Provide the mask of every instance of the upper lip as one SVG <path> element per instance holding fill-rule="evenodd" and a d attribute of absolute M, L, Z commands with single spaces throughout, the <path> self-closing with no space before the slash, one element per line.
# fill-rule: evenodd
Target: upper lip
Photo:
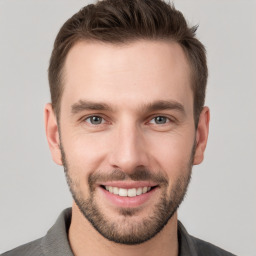
<path fill-rule="evenodd" d="M 150 187 L 154 187 L 158 185 L 158 184 L 153 182 L 147 181 L 108 181 L 110 182 L 105 182 L 98 185 L 104 186 L 108 186 L 122 188 L 128 189 L 133 188 Z"/>

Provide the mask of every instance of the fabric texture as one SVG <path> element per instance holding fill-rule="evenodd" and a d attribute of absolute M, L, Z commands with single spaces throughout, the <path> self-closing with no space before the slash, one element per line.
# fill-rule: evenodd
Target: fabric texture
<path fill-rule="evenodd" d="M 53 226 L 47 233 L 44 237 L 31 242 L 20 246 L 10 251 L 1 254 L 1 256 L 74 256 L 70 247 L 67 235 L 71 220 L 71 208 L 67 208 L 61 213 L 56 222 Z M 184 227 L 180 221 L 178 224 L 179 256 L 233 256 L 235 255 L 224 250 L 209 243 L 189 235 Z"/>

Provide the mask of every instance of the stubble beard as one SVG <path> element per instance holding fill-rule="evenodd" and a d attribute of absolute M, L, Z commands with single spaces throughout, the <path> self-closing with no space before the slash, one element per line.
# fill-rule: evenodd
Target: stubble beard
<path fill-rule="evenodd" d="M 149 240 L 160 232 L 172 217 L 177 210 L 186 195 L 187 190 L 191 177 L 195 147 L 195 144 L 193 147 L 190 160 L 179 173 L 182 173 L 173 186 L 168 196 L 167 190 L 169 182 L 159 171 L 156 175 L 155 173 L 145 169 L 137 169 L 130 175 L 125 174 L 120 170 L 113 170 L 112 173 L 105 176 L 95 172 L 88 176 L 89 195 L 86 199 L 82 192 L 79 181 L 71 177 L 70 172 L 63 147 L 60 145 L 62 156 L 62 161 L 68 185 L 71 193 L 76 204 L 84 216 L 101 235 L 107 239 L 116 243 L 131 245 L 140 244 Z M 140 221 L 133 221 L 140 209 L 134 208 L 123 208 L 119 210 L 119 214 L 122 218 L 117 221 L 111 220 L 105 215 L 104 210 L 97 205 L 95 198 L 95 182 L 99 180 L 106 180 L 111 177 L 112 180 L 146 180 L 152 180 L 161 184 L 161 188 L 162 192 L 160 198 L 147 217 L 140 219 Z"/>

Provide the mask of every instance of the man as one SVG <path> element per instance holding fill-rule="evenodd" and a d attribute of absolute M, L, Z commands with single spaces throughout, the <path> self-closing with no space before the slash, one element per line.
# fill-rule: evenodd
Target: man
<path fill-rule="evenodd" d="M 195 28 L 189 28 L 182 14 L 161 0 L 106 0 L 85 7 L 72 17 L 64 24 L 56 38 L 49 66 L 49 79 L 52 103 L 45 106 L 45 123 L 46 133 L 53 160 L 58 164 L 63 166 L 74 201 L 72 208 L 63 211 L 55 224 L 44 237 L 8 252 L 2 255 L 47 255 L 164 255 L 174 256 L 195 255 L 233 255 L 223 250 L 189 235 L 177 218 L 177 210 L 185 195 L 190 179 L 192 166 L 202 163 L 207 142 L 209 126 L 209 109 L 204 106 L 205 91 L 207 79 L 207 67 L 204 47 L 195 37 Z"/>

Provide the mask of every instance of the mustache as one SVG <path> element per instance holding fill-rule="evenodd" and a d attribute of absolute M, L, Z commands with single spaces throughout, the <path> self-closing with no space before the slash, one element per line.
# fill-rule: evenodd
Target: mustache
<path fill-rule="evenodd" d="M 150 181 L 156 183 L 160 185 L 167 185 L 168 183 L 168 179 L 164 176 L 163 172 L 153 172 L 147 169 L 143 168 L 135 168 L 133 172 L 129 173 L 127 173 L 119 169 L 115 169 L 109 172 L 104 172 L 100 171 L 91 173 L 88 178 L 89 185 L 92 186 L 97 183 L 101 183 L 111 181 L 141 181 Z"/>

